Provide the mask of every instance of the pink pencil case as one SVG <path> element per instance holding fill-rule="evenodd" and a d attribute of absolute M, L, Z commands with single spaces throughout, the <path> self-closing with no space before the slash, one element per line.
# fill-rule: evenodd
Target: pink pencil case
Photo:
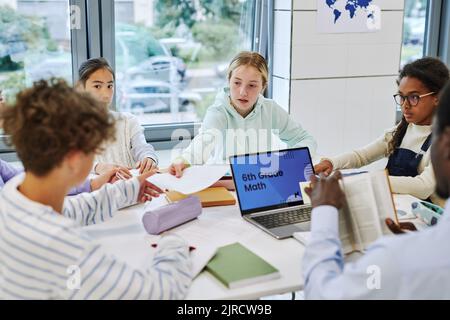
<path fill-rule="evenodd" d="M 200 215 L 202 211 L 201 200 L 196 196 L 190 196 L 182 200 L 161 207 L 154 210 L 149 211 L 144 214 L 142 220 L 144 227 L 149 234 L 155 235 L 194 219 Z"/>

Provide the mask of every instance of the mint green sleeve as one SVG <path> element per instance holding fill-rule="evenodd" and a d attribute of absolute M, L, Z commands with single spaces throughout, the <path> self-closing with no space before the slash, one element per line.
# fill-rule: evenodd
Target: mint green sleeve
<path fill-rule="evenodd" d="M 292 117 L 282 108 L 277 104 L 273 101 L 272 112 L 272 130 L 278 130 L 278 135 L 281 140 L 287 144 L 289 148 L 296 147 L 308 147 L 310 151 L 312 156 L 314 156 L 316 152 L 317 148 L 317 144 L 313 136 L 303 129 L 301 125 L 292 119 Z"/>
<path fill-rule="evenodd" d="M 215 151 L 219 153 L 222 149 L 221 147 L 223 138 L 224 130 L 227 125 L 227 120 L 225 115 L 216 109 L 209 109 L 206 114 L 201 127 L 197 135 L 193 139 L 188 147 L 182 152 L 181 157 L 187 163 L 194 165 L 201 165 L 205 164 Z"/>

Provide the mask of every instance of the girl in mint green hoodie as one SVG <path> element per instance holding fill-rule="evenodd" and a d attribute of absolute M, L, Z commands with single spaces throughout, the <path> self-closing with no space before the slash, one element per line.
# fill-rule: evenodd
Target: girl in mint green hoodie
<path fill-rule="evenodd" d="M 251 153 L 279 149 L 275 135 L 290 148 L 302 146 L 309 147 L 311 154 L 314 155 L 317 145 L 315 139 L 297 123 L 292 119 L 288 113 L 273 100 L 265 98 L 262 94 L 268 83 L 268 70 L 267 63 L 261 55 L 255 52 L 241 52 L 232 60 L 228 69 L 228 77 L 229 87 L 225 88 L 219 92 L 213 105 L 209 107 L 198 135 L 192 141 L 188 148 L 183 151 L 181 155 L 175 159 L 169 169 L 170 173 L 180 178 L 183 169 L 190 165 L 213 164 L 226 163 L 230 156 L 237 154 Z"/>

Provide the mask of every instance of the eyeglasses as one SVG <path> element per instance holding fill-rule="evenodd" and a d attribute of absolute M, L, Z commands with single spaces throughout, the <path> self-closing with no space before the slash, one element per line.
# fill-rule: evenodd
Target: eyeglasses
<path fill-rule="evenodd" d="M 406 100 L 407 100 L 410 106 L 416 106 L 419 102 L 421 98 L 435 94 L 435 92 L 431 92 L 429 93 L 420 95 L 414 94 L 406 96 L 400 95 L 402 94 L 397 94 L 393 95 L 395 101 L 397 105 L 402 106 L 403 106 Z"/>

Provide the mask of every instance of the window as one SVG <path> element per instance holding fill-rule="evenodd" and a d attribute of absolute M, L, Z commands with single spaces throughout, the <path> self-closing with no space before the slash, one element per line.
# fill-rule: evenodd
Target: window
<path fill-rule="evenodd" d="M 401 58 L 401 66 L 405 64 L 420 58 L 424 56 L 424 48 L 426 24 L 426 18 L 428 2 L 427 0 L 405 0 L 405 9 L 403 33 L 403 38 Z"/>
<path fill-rule="evenodd" d="M 0 87 L 6 100 L 10 103 L 14 100 L 16 93 L 31 85 L 36 80 L 49 78 L 53 76 L 65 78 L 68 82 L 72 84 L 72 62 L 69 17 L 69 0 L 0 0 Z"/>
<path fill-rule="evenodd" d="M 254 6 L 255 0 L 200 0 L 196 1 L 174 0 L 114 0 L 115 26 L 116 109 L 137 114 L 143 125 L 202 121 L 207 108 L 213 103 L 217 90 L 226 84 L 226 68 L 232 57 L 240 50 L 251 50 Z"/>

